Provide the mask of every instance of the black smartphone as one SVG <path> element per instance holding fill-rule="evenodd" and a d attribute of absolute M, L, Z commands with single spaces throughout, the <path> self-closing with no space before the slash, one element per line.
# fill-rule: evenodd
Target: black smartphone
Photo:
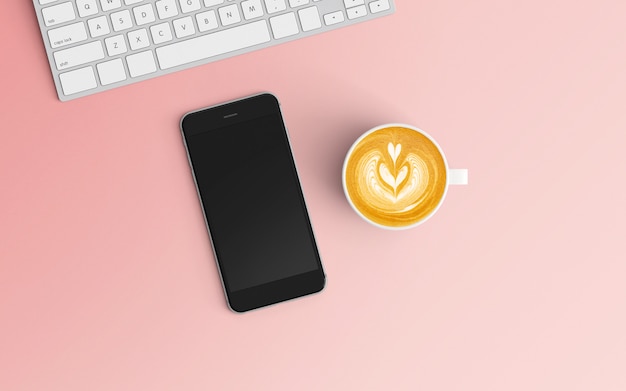
<path fill-rule="evenodd" d="M 189 159 L 229 307 L 237 313 L 321 291 L 325 284 L 325 277 L 298 176 L 289 141 L 277 98 L 271 94 L 266 93 L 187 113 L 181 120 L 181 128 Z"/>

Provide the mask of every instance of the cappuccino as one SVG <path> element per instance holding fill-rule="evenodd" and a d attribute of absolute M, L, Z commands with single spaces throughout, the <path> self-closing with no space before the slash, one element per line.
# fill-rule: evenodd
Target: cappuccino
<path fill-rule="evenodd" d="M 429 136 L 415 128 L 404 125 L 389 125 L 371 130 L 358 139 L 349 151 L 344 164 L 343 177 L 344 190 L 352 206 L 361 216 L 377 225 L 390 228 L 406 228 L 417 224 L 426 219 L 436 211 L 445 196 L 448 183 L 448 170 L 446 160 L 439 147 Z"/>

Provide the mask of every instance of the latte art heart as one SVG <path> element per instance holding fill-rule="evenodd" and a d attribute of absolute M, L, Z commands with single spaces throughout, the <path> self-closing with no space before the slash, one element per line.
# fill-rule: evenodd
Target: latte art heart
<path fill-rule="evenodd" d="M 399 154 L 393 154 L 392 151 L 399 151 L 402 144 L 398 144 L 394 147 L 389 143 L 388 155 L 384 156 L 380 151 L 375 150 L 363 156 L 357 169 L 365 173 L 359 179 L 359 189 L 363 196 L 377 209 L 391 213 L 401 213 L 414 207 L 416 201 L 425 190 L 429 175 L 425 162 L 413 153 L 409 153 L 399 159 Z"/>
<path fill-rule="evenodd" d="M 387 226 L 400 227 L 410 225 L 423 218 L 434 210 L 443 196 L 446 184 L 446 167 L 445 162 L 437 146 L 429 138 L 414 130 L 401 127 L 391 127 L 377 130 L 360 140 L 352 149 L 345 166 L 345 183 L 346 190 L 354 207 L 367 218 L 377 223 Z"/>

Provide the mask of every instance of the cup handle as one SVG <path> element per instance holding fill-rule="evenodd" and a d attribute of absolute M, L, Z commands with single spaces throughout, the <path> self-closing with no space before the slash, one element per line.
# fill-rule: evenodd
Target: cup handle
<path fill-rule="evenodd" d="M 451 185 L 467 185 L 468 183 L 468 169 L 449 169 L 448 172 L 448 183 Z"/>

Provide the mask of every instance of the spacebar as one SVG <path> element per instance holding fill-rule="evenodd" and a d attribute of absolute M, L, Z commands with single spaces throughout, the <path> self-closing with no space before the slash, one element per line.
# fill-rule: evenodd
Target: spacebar
<path fill-rule="evenodd" d="M 210 34 L 194 38 L 184 41 L 157 48 L 156 52 L 161 69 L 166 69 L 234 51 L 270 41 L 270 34 L 265 20 L 259 21 Z"/>

